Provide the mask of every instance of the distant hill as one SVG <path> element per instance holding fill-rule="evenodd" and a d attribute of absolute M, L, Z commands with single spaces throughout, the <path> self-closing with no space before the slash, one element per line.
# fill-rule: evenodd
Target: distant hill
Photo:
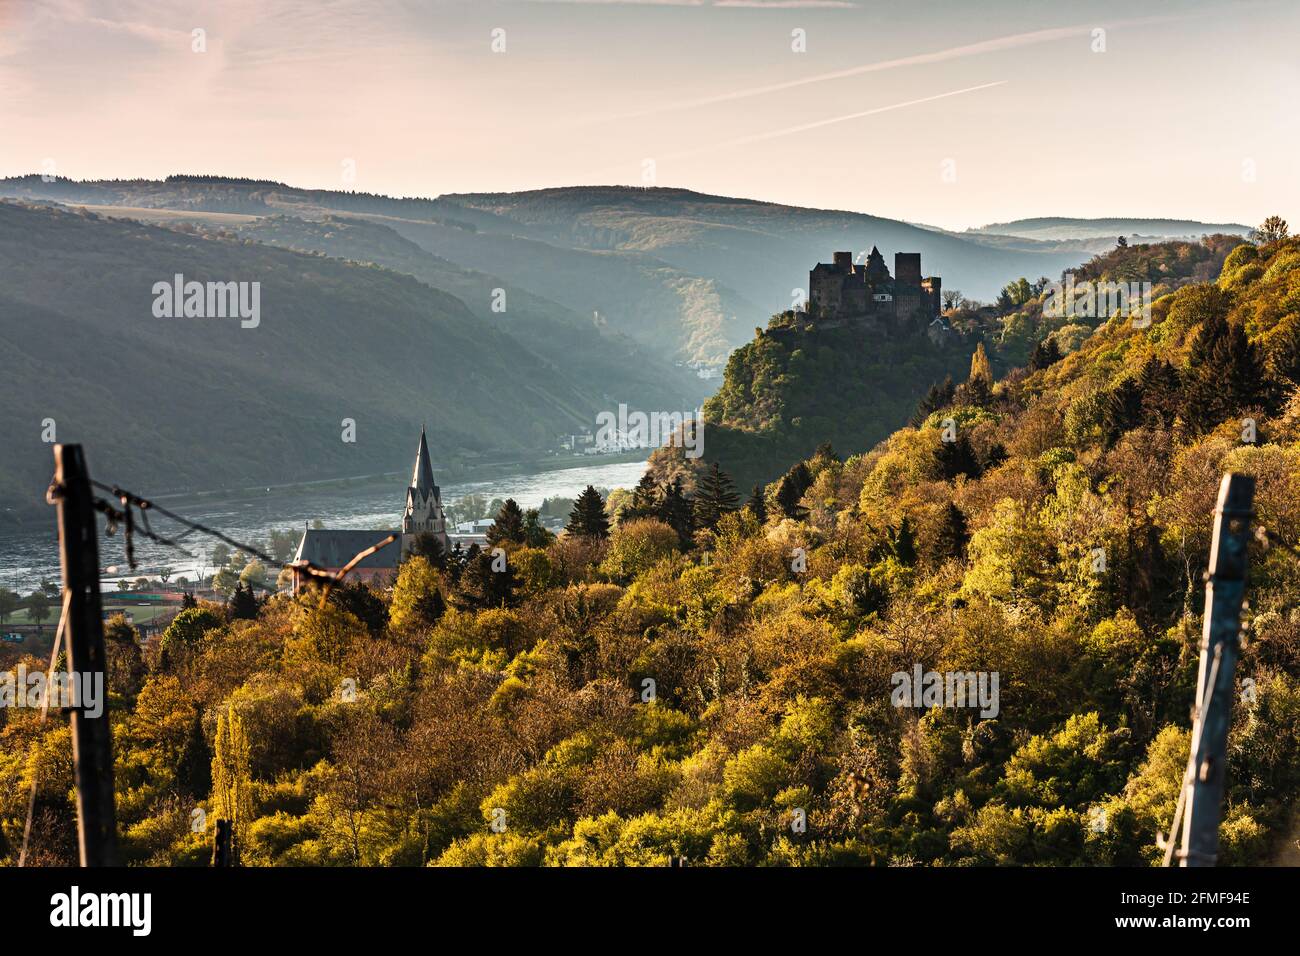
<path fill-rule="evenodd" d="M 407 199 L 338 191 L 298 189 L 281 183 L 200 176 L 173 176 L 164 181 L 45 182 L 37 175 L 0 181 L 0 196 L 169 211 L 320 219 L 341 213 L 383 224 L 429 253 L 460 268 L 506 279 L 511 287 L 531 293 L 627 338 L 664 360 L 719 364 L 777 309 L 788 307 L 807 283 L 808 270 L 840 248 L 861 252 L 876 244 L 891 262 L 894 251 L 920 251 L 925 273 L 943 276 L 944 286 L 987 301 L 1011 276 L 1054 276 L 1098 250 L 998 243 L 982 236 L 947 233 L 861 213 L 809 209 L 667 188 L 573 187 L 514 193 L 454 194 L 432 199 Z"/>
<path fill-rule="evenodd" d="M 1120 236 L 1145 242 L 1175 239 L 1196 239 L 1203 235 L 1220 234 L 1248 236 L 1251 227 L 1236 223 L 1206 223 L 1192 220 L 1127 218 L 1091 218 L 1039 217 L 990 224 L 966 230 L 962 235 L 983 234 L 1024 238 L 1048 242 L 1088 239 L 1106 239 L 1112 242 Z"/>
<path fill-rule="evenodd" d="M 602 394 L 473 314 L 460 299 L 390 270 L 233 239 L 208 238 L 95 215 L 0 201 L 0 409 L 0 515 L 35 508 L 50 474 L 50 448 L 41 439 L 44 419 L 55 420 L 58 440 L 86 442 L 93 471 L 150 493 L 370 474 L 406 467 L 417 428 L 427 422 L 435 456 L 444 464 L 464 457 L 521 455 L 553 446 L 557 435 L 588 427 L 608 401 Z M 257 328 L 242 328 L 238 318 L 155 318 L 152 287 L 180 272 L 187 280 L 261 282 L 261 319 Z M 356 444 L 341 441 L 343 418 L 356 420 Z"/>

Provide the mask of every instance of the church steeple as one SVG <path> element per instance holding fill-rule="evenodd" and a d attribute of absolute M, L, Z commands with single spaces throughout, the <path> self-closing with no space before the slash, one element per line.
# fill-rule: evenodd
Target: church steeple
<path fill-rule="evenodd" d="M 411 483 L 411 487 L 417 490 L 427 492 L 431 489 L 436 489 L 429 455 L 425 427 L 422 426 L 415 464 Z"/>
<path fill-rule="evenodd" d="M 402 526 L 403 538 L 403 555 L 407 554 L 417 535 L 432 535 L 439 540 L 445 551 L 449 548 L 449 539 L 446 532 L 446 520 L 440 498 L 440 490 L 435 482 L 428 448 L 426 432 L 422 426 L 411 482 L 408 488 Z"/>

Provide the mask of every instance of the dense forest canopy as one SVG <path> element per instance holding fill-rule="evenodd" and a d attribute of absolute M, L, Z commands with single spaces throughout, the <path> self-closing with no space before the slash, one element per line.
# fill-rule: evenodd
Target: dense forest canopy
<path fill-rule="evenodd" d="M 1041 287 L 996 320 L 1021 336 L 1031 361 L 1008 372 L 1007 342 L 967 352 L 958 381 L 931 390 L 910 425 L 848 458 L 826 444 L 753 491 L 737 489 L 716 460 L 656 476 L 602 504 L 594 488 L 575 501 L 566 534 L 553 537 L 503 502 L 492 551 L 446 557 L 433 547 L 405 562 L 389 590 L 352 586 L 249 606 L 189 608 L 144 652 L 125 620 L 108 626 L 119 823 L 131 863 L 204 863 L 212 835 L 194 817 L 233 819 L 239 859 L 245 865 L 641 865 L 984 864 L 1153 864 L 1171 820 L 1189 749 L 1188 722 L 1215 491 L 1225 470 L 1256 476 L 1258 521 L 1289 544 L 1300 538 L 1300 241 L 1271 235 L 1226 251 L 1217 277 L 1180 284 L 1154 301 L 1149 328 L 1117 314 L 1075 331 L 1043 319 Z M 1231 738 L 1221 863 L 1263 863 L 1290 829 L 1300 774 L 1300 570 L 1290 553 L 1261 547 L 1251 555 L 1250 603 Z M 34 859 L 53 864 L 76 858 L 68 726 L 19 709 L 0 711 L 0 857 L 14 859 L 33 781 L 37 790 Z M 997 674 L 997 711 L 899 701 L 897 677 L 918 672 Z M 1132 248 L 1101 269 L 1125 267 Z"/>

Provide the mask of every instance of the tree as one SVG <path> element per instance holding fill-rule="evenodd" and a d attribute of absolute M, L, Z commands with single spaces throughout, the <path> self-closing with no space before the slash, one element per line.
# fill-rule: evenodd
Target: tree
<path fill-rule="evenodd" d="M 981 378 L 987 386 L 992 387 L 993 379 L 990 363 L 985 350 L 984 343 L 980 341 L 972 357 L 970 374 L 967 383 L 972 383 Z"/>
<path fill-rule="evenodd" d="M 1300 321 L 1292 320 L 1279 330 L 1274 339 L 1269 355 L 1269 364 L 1273 372 L 1294 386 L 1300 385 Z"/>
<path fill-rule="evenodd" d="M 659 490 L 651 471 L 647 469 L 642 475 L 632 494 L 631 500 L 620 512 L 620 521 L 641 519 L 654 516 L 658 502 Z"/>
<path fill-rule="evenodd" d="M 389 612 L 389 623 L 396 630 L 435 625 L 444 612 L 446 605 L 442 592 L 442 578 L 435 566 L 425 556 L 413 554 L 402 564 L 394 587 Z"/>
<path fill-rule="evenodd" d="M 227 567 L 223 567 L 213 575 L 211 584 L 213 589 L 217 592 L 224 595 L 229 595 L 239 583 L 239 576 L 233 571 Z"/>
<path fill-rule="evenodd" d="M 32 593 L 27 600 L 28 618 L 39 626 L 49 617 L 49 600 L 44 593 L 38 591 Z"/>
<path fill-rule="evenodd" d="M 447 554 L 440 538 L 430 532 L 421 532 L 416 535 L 413 541 L 407 558 L 420 557 L 428 561 L 432 567 L 442 570 L 447 569 L 452 556 Z"/>
<path fill-rule="evenodd" d="M 797 520 L 803 518 L 807 513 L 807 509 L 802 506 L 801 501 L 813 481 L 805 462 L 799 462 L 788 470 L 779 483 L 775 497 L 775 501 L 783 516 Z"/>
<path fill-rule="evenodd" d="M 231 552 L 228 546 L 223 543 L 218 543 L 212 548 L 211 555 L 211 560 L 214 567 L 219 568 L 224 567 L 229 561 L 231 557 Z"/>
<path fill-rule="evenodd" d="M 147 670 L 140 647 L 139 634 L 121 613 L 107 620 L 104 629 L 104 635 L 107 663 L 106 683 L 110 692 L 134 698 L 139 692 L 147 675 Z"/>
<path fill-rule="evenodd" d="M 912 427 L 920 428 L 932 413 L 951 406 L 954 400 L 956 388 L 951 376 L 946 376 L 942 383 L 937 383 L 932 385 L 926 395 L 921 401 L 909 422 Z"/>
<path fill-rule="evenodd" d="M 250 588 L 257 587 L 265 587 L 267 573 L 265 565 L 256 560 L 251 560 L 243 569 L 239 576 L 239 581 Z"/>
<path fill-rule="evenodd" d="M 1127 248 L 1128 244 L 1127 238 L 1122 235 L 1117 238 L 1117 247 L 1122 249 Z"/>
<path fill-rule="evenodd" d="M 515 602 L 515 591 L 520 583 L 513 567 L 507 559 L 503 560 L 489 551 L 482 551 L 469 561 L 461 575 L 455 596 L 457 604 L 462 608 L 476 610 L 509 607 Z"/>
<path fill-rule="evenodd" d="M 693 504 L 694 519 L 696 527 L 714 530 L 723 515 L 737 509 L 738 501 L 731 479 L 720 467 L 719 463 L 715 461 L 698 481 Z"/>
<path fill-rule="evenodd" d="M 165 668 L 181 653 L 190 651 L 198 646 L 208 631 L 218 628 L 223 624 L 222 618 L 212 611 L 210 605 L 181 610 L 164 631 L 159 643 L 160 662 Z"/>
<path fill-rule="evenodd" d="M 935 456 L 942 480 L 951 481 L 961 474 L 973 478 L 979 477 L 981 470 L 968 437 L 963 430 L 954 441 L 941 441 L 935 452 Z"/>
<path fill-rule="evenodd" d="M 948 502 L 941 511 L 929 556 L 931 563 L 936 565 L 949 558 L 962 559 L 969 537 L 966 520 L 962 511 L 953 502 Z"/>
<path fill-rule="evenodd" d="M 890 529 L 888 535 L 889 550 L 900 563 L 906 566 L 915 565 L 917 557 L 915 538 L 908 516 L 904 515 L 897 529 Z"/>
<path fill-rule="evenodd" d="M 524 515 L 524 544 L 530 548 L 543 548 L 549 545 L 555 538 L 554 534 L 544 527 L 541 521 L 540 512 L 537 508 L 527 509 Z"/>
<path fill-rule="evenodd" d="M 0 588 L 0 623 L 4 623 L 13 612 L 19 606 L 20 596 L 12 590 L 5 588 Z"/>
<path fill-rule="evenodd" d="M 957 308 L 961 302 L 963 297 L 959 289 L 947 289 L 942 292 L 942 301 L 944 311 L 950 311 Z"/>
<path fill-rule="evenodd" d="M 524 514 L 512 497 L 503 502 L 486 534 L 487 544 L 492 547 L 507 544 L 521 545 L 525 543 L 526 537 Z"/>
<path fill-rule="evenodd" d="M 158 577 L 161 582 L 165 584 L 167 583 L 175 572 L 173 568 L 168 566 L 159 568 Z"/>
<path fill-rule="evenodd" d="M 258 603 L 251 587 L 245 588 L 241 581 L 227 601 L 227 614 L 233 620 L 251 620 L 257 618 L 258 608 Z"/>
<path fill-rule="evenodd" d="M 751 490 L 750 496 L 745 506 L 751 513 L 760 527 L 766 523 L 767 517 L 767 509 L 762 486 L 757 484 Z"/>
<path fill-rule="evenodd" d="M 570 513 L 566 531 L 571 534 L 583 537 L 600 538 L 607 538 L 609 534 L 609 520 L 604 508 L 604 501 L 593 485 L 588 485 L 575 502 L 573 509 Z"/>
<path fill-rule="evenodd" d="M 679 541 L 684 549 L 689 548 L 693 539 L 694 517 L 692 505 L 683 488 L 680 474 L 664 486 L 662 495 L 657 503 L 655 517 L 672 527 L 679 537 Z"/>
<path fill-rule="evenodd" d="M 211 804 L 214 818 L 229 820 L 231 829 L 231 863 L 237 865 L 253 816 L 249 747 L 242 720 L 233 705 L 229 705 L 218 717 L 215 745 L 211 768 L 212 788 Z"/>
<path fill-rule="evenodd" d="M 1266 244 L 1286 239 L 1289 234 L 1289 228 L 1287 222 L 1277 215 L 1273 215 L 1266 218 L 1252 233 L 1252 239 L 1259 244 Z"/>
<path fill-rule="evenodd" d="M 1030 357 L 1029 366 L 1030 370 L 1035 371 L 1046 369 L 1060 360 L 1061 354 L 1055 338 L 1049 336 L 1035 345 Z"/>

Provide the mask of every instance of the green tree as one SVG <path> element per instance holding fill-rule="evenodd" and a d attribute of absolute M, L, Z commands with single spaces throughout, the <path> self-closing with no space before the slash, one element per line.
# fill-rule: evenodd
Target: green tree
<path fill-rule="evenodd" d="M 437 623 L 445 610 L 446 603 L 442 593 L 442 578 L 438 571 L 426 557 L 414 555 L 402 563 L 393 591 L 389 612 L 389 622 L 393 628 L 400 631 L 415 627 L 427 627 Z"/>
<path fill-rule="evenodd" d="M 684 492 L 681 477 L 677 476 L 664 486 L 662 495 L 657 503 L 655 517 L 672 527 L 677 532 L 682 548 L 689 548 L 693 539 L 694 525 L 693 507 L 690 500 Z"/>
<path fill-rule="evenodd" d="M 241 581 L 227 601 L 227 614 L 233 620 L 237 619 L 250 620 L 257 618 L 258 608 L 258 603 L 251 587 L 246 589 Z"/>
<path fill-rule="evenodd" d="M 554 534 L 544 527 L 542 523 L 539 509 L 533 508 L 527 510 L 524 515 L 524 544 L 530 548 L 543 548 L 549 545 L 555 538 Z"/>
<path fill-rule="evenodd" d="M 0 588 L 0 623 L 6 622 L 9 616 L 18 608 L 20 601 L 20 596 L 12 590 L 5 588 Z"/>
<path fill-rule="evenodd" d="M 32 593 L 27 600 L 27 611 L 29 619 L 39 626 L 50 616 L 50 603 L 48 597 L 42 592 L 38 591 Z"/>
<path fill-rule="evenodd" d="M 739 501 L 730 477 L 721 468 L 716 460 L 698 480 L 696 492 L 693 502 L 694 520 L 696 528 L 715 529 L 722 516 L 736 509 Z"/>
<path fill-rule="evenodd" d="M 648 468 L 641 476 L 637 485 L 633 490 L 631 500 L 622 510 L 619 517 L 621 521 L 647 518 L 655 515 L 659 494 L 659 489 L 651 472 Z"/>
<path fill-rule="evenodd" d="M 1289 228 L 1287 222 L 1277 215 L 1273 215 L 1266 218 L 1252 233 L 1252 237 L 1258 244 L 1266 244 L 1283 240 L 1289 236 Z"/>
<path fill-rule="evenodd" d="M 594 538 L 607 538 L 609 534 L 609 519 L 605 512 L 604 501 L 593 486 L 588 485 L 575 502 L 573 509 L 570 513 L 566 531 L 576 536 Z"/>
<path fill-rule="evenodd" d="M 211 769 L 212 785 L 211 805 L 213 817 L 230 821 L 231 831 L 231 862 L 237 865 L 253 818 L 252 789 L 248 743 L 241 718 L 232 705 L 219 714 Z"/>
<path fill-rule="evenodd" d="M 513 498 L 508 498 L 503 502 L 486 534 L 487 544 L 491 547 L 508 544 L 523 545 L 526 541 L 525 519 L 523 512 Z"/>

